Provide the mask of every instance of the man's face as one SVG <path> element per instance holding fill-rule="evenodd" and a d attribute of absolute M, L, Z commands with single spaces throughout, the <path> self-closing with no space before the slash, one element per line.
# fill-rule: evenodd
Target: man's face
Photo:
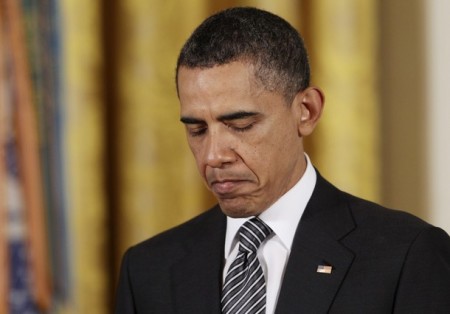
<path fill-rule="evenodd" d="M 209 188 L 217 198 L 221 208 L 226 215 L 233 217 L 246 217 L 260 214 L 292 187 L 302 175 L 306 166 L 301 138 L 298 126 L 300 121 L 301 111 L 298 106 L 287 104 L 284 97 L 279 93 L 266 91 L 254 78 L 253 67 L 247 63 L 233 62 L 228 64 L 206 69 L 180 67 L 178 75 L 178 84 L 181 109 L 181 121 L 185 124 L 188 142 L 196 160 L 199 171 Z"/>

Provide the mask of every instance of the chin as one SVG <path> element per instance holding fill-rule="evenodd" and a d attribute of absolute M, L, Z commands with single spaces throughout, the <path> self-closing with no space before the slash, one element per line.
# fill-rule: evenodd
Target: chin
<path fill-rule="evenodd" d="M 225 201 L 219 201 L 219 204 L 222 211 L 225 215 L 230 217 L 233 218 L 245 218 L 259 215 L 262 211 L 257 211 L 259 210 L 252 209 L 252 206 L 247 206 L 234 204 L 230 204 L 229 200 Z"/>

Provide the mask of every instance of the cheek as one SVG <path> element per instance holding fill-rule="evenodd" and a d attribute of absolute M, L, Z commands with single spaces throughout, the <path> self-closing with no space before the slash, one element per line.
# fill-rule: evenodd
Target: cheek
<path fill-rule="evenodd" d="M 284 153 L 285 149 L 292 144 L 291 137 L 289 133 L 284 130 L 280 128 L 272 128 L 267 130 L 252 141 L 251 150 L 252 155 L 266 163 L 271 160 Z"/>
<path fill-rule="evenodd" d="M 204 176 L 204 162 L 202 156 L 201 145 L 200 145 L 194 141 L 188 139 L 188 144 L 196 163 L 198 169 L 201 175 Z"/>
<path fill-rule="evenodd" d="M 283 168 L 288 161 L 298 154 L 298 149 L 300 141 L 294 128 L 289 130 L 286 128 L 279 128 L 274 130 L 259 144 L 255 150 L 265 166 L 270 168 L 266 171 L 270 172 L 277 171 L 277 168 Z M 263 152 L 259 149 L 263 147 Z"/>
<path fill-rule="evenodd" d="M 267 139 L 255 142 L 251 144 L 241 145 L 236 151 L 245 165 L 253 174 L 257 176 L 260 180 L 267 176 L 267 173 L 270 172 L 271 167 L 274 157 L 273 155 L 276 154 L 273 149 L 272 150 L 273 146 Z"/>

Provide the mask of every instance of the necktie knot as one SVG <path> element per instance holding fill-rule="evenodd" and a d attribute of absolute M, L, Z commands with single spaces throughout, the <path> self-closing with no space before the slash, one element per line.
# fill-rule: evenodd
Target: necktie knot
<path fill-rule="evenodd" d="M 240 244 L 239 251 L 247 251 L 248 253 L 252 252 L 256 252 L 259 247 L 264 240 L 273 232 L 271 228 L 267 225 L 260 219 L 258 217 L 254 217 L 243 224 L 239 230 L 239 238 Z"/>

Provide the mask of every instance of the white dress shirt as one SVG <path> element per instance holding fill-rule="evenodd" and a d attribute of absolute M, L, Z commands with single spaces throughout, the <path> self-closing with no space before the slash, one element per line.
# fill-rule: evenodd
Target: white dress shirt
<path fill-rule="evenodd" d="M 307 165 L 305 172 L 299 181 L 270 207 L 258 216 L 274 231 L 261 245 L 258 250 L 258 257 L 265 275 L 266 283 L 266 313 L 270 314 L 274 313 L 280 289 L 295 233 L 301 217 L 315 187 L 317 176 L 308 156 L 305 154 Z M 227 217 L 227 225 L 225 243 L 225 262 L 223 272 L 223 281 L 224 283 L 228 269 L 238 253 L 238 246 L 239 240 L 237 236 L 238 230 L 244 222 L 251 218 L 233 218 Z"/>

